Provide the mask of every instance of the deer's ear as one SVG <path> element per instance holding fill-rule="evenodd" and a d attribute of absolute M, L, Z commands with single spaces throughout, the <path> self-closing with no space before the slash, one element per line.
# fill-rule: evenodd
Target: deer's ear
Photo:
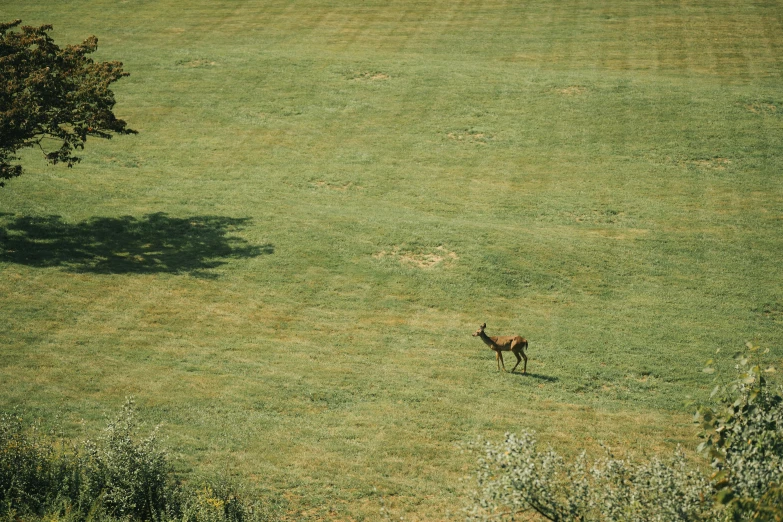
<path fill-rule="evenodd" d="M 480 327 L 482 328 L 486 328 L 486 323 L 485 323 Z"/>

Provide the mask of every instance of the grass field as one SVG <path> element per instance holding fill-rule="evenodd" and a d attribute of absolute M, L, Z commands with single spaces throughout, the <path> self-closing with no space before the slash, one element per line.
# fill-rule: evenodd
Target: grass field
<path fill-rule="evenodd" d="M 621 451 L 642 454 L 697 445 L 688 399 L 707 399 L 712 379 L 700 369 L 719 347 L 725 361 L 748 340 L 771 350 L 772 363 L 783 360 L 783 1 L 713 1 L 335 1 L 7 0 L 0 5 L 2 19 L 54 25 L 53 37 L 61 45 L 99 36 L 98 60 L 120 59 L 132 76 L 116 84 L 117 114 L 140 134 L 87 144 L 83 162 L 72 169 L 48 166 L 34 153 L 25 156 L 28 172 L 0 191 L 0 410 L 18 407 L 77 440 L 94 435 L 132 394 L 148 427 L 159 424 L 185 476 L 228 473 L 276 502 L 288 520 L 459 519 L 477 457 L 465 445 L 529 427 L 560 450 L 595 449 L 601 440 Z M 485 321 L 489 335 L 523 334 L 530 340 L 528 375 L 497 373 L 493 353 L 470 334 Z"/>

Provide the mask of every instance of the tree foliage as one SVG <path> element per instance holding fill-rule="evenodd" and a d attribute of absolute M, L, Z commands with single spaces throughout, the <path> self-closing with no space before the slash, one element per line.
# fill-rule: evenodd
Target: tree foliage
<path fill-rule="evenodd" d="M 57 46 L 48 34 L 52 29 L 51 24 L 38 27 L 20 26 L 21 19 L 7 23 L 0 23 L 0 187 L 7 180 L 22 174 L 23 166 L 13 163 L 19 160 L 16 154 L 19 149 L 37 147 L 51 164 L 64 163 L 70 167 L 81 159 L 73 153 L 83 148 L 88 136 L 109 139 L 114 134 L 129 134 L 137 132 L 126 127 L 126 122 L 114 116 L 115 97 L 110 87 L 112 83 L 129 74 L 123 71 L 121 62 L 115 61 L 95 63 L 88 55 L 97 50 L 98 40 L 92 36 L 79 45 Z"/>
<path fill-rule="evenodd" d="M 555 521 L 783 521 L 783 392 L 772 388 L 765 377 L 775 371 L 771 366 L 765 369 L 758 349 L 749 345 L 748 351 L 736 357 L 737 377 L 730 382 L 716 386 L 711 397 L 715 402 L 700 407 L 695 417 L 702 429 L 700 436 L 704 439 L 697 449 L 709 457 L 714 471 L 709 477 L 688 462 L 680 451 L 668 458 L 655 458 L 642 462 L 618 459 L 609 454 L 590 463 L 584 454 L 569 462 L 552 449 L 540 449 L 534 434 L 526 432 L 519 436 L 509 434 L 502 444 L 487 444 L 480 462 L 478 476 L 479 494 L 468 518 L 476 520 L 514 519 L 520 513 L 533 512 L 545 519 Z M 714 374 L 714 368 L 708 367 L 704 370 Z"/>
<path fill-rule="evenodd" d="M 766 376 L 776 372 L 772 366 L 764 368 L 759 348 L 749 344 L 747 352 L 738 354 L 736 359 L 737 378 L 731 382 L 717 385 L 713 391 L 713 397 L 718 397 L 718 404 L 702 406 L 697 413 L 697 421 L 701 423 L 703 440 L 698 449 L 709 458 L 715 471 L 713 477 L 716 499 L 726 507 L 731 520 L 783 520 L 783 425 L 783 393 L 770 387 Z M 708 372 L 714 369 L 708 366 Z"/>

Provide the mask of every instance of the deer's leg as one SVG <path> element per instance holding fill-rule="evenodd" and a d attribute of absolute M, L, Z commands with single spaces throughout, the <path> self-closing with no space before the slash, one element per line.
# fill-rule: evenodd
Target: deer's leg
<path fill-rule="evenodd" d="M 503 371 L 506 371 L 503 359 L 502 353 L 498 350 L 496 352 L 496 360 L 498 364 L 498 371 L 500 371 L 501 367 L 501 363 L 503 366 Z"/>
<path fill-rule="evenodd" d="M 511 351 L 515 356 L 517 360 L 517 362 L 511 372 L 512 373 L 514 373 L 515 370 L 518 365 L 522 360 L 522 357 L 521 357 L 519 352 L 515 349 Z"/>

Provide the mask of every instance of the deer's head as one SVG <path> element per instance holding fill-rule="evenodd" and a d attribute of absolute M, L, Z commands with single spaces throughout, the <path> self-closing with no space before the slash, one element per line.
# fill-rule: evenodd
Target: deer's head
<path fill-rule="evenodd" d="M 475 336 L 473 337 L 482 335 L 484 332 L 485 327 L 486 329 L 486 323 L 485 323 L 479 327 L 477 331 L 472 335 Z"/>

